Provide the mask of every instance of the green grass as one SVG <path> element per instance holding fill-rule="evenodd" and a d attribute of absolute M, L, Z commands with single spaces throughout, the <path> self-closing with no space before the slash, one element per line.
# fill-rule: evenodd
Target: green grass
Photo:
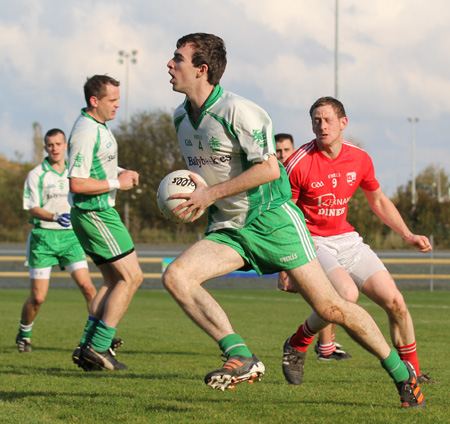
<path fill-rule="evenodd" d="M 51 290 L 34 326 L 32 341 L 35 350 L 30 354 L 19 354 L 14 343 L 21 307 L 28 294 L 25 290 L 0 290 L 1 324 L 0 333 L 0 423 L 290 423 L 450 423 L 449 395 L 450 373 L 448 342 L 450 292 L 403 292 L 414 320 L 422 369 L 438 380 L 439 384 L 422 387 L 428 406 L 423 410 L 402 410 L 395 387 L 376 359 L 356 345 L 341 329 L 337 329 L 337 339 L 353 356 L 352 360 L 330 363 L 318 362 L 312 348 L 307 356 L 304 385 L 292 387 L 285 382 L 281 369 L 281 355 L 283 342 L 309 314 L 309 307 L 298 296 L 274 291 L 214 290 L 214 295 L 228 313 L 236 331 L 242 335 L 251 349 L 266 364 L 266 374 L 261 382 L 250 385 L 245 383 L 225 392 L 211 390 L 203 382 L 203 375 L 221 365 L 218 346 L 191 322 L 167 293 L 160 291 L 138 291 L 116 334 L 126 341 L 117 358 L 128 365 L 128 371 L 85 373 L 71 362 L 71 353 L 78 343 L 87 315 L 81 296 L 76 290 Z M 384 334 L 388 335 L 387 321 L 383 311 L 363 297 L 360 302 L 378 322 Z"/>

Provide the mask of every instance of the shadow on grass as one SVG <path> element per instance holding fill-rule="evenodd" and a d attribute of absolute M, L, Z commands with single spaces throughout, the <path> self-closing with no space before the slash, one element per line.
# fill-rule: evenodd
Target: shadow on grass
<path fill-rule="evenodd" d="M 41 376 L 46 376 L 62 378 L 101 379 L 123 379 L 158 380 L 176 379 L 185 382 L 199 381 L 199 375 L 188 376 L 184 373 L 179 371 L 175 372 L 171 372 L 167 370 L 163 370 L 159 373 L 141 371 L 141 374 L 131 370 L 110 371 L 106 370 L 92 371 L 84 371 L 78 368 L 73 364 L 74 369 L 69 369 L 61 367 L 48 367 L 32 365 L 21 365 L 8 366 L 4 369 L 0 368 L 0 374 L 3 376 L 11 375 L 18 376 L 27 376 L 31 378 L 35 378 Z"/>
<path fill-rule="evenodd" d="M 76 346 L 76 345 L 72 348 L 50 347 L 43 347 L 31 345 L 33 350 L 31 353 L 18 353 L 17 346 L 0 348 L 0 353 L 9 354 L 13 353 L 24 357 L 34 354 L 32 353 L 47 352 L 67 353 L 70 355 L 72 354 Z M 141 350 L 129 350 L 125 348 L 119 348 L 116 352 L 120 354 L 122 353 L 126 355 L 138 355 L 142 354 L 157 355 L 185 355 L 194 356 L 205 355 L 205 352 L 181 351 L 172 351 L 168 350 L 160 351 L 143 349 Z"/>
<path fill-rule="evenodd" d="M 55 391 L 27 391 L 11 392 L 0 390 L 0 400 L 4 402 L 13 402 L 21 399 L 37 397 L 38 398 L 46 397 L 44 398 L 60 398 L 65 396 L 70 397 L 79 397 L 81 398 L 90 397 L 88 398 L 100 396 L 102 394 L 82 393 L 67 392 Z M 126 395 L 120 392 L 120 398 L 126 397 L 131 399 L 134 397 L 132 394 Z M 112 396 L 109 393 L 108 396 Z"/>

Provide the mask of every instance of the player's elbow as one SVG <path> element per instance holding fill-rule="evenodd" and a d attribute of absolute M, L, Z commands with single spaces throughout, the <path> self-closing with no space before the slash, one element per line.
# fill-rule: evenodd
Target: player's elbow
<path fill-rule="evenodd" d="M 274 160 L 269 160 L 268 163 L 268 169 L 266 169 L 267 173 L 267 177 L 269 181 L 270 182 L 280 178 L 281 173 L 280 170 L 277 160 L 273 161 Z"/>
<path fill-rule="evenodd" d="M 80 183 L 79 179 L 75 178 L 70 178 L 69 180 L 70 192 L 73 193 L 82 193 L 82 187 Z"/>

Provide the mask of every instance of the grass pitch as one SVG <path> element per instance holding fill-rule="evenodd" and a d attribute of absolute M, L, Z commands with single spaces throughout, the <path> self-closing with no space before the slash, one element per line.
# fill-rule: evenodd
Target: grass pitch
<path fill-rule="evenodd" d="M 282 345 L 310 313 L 309 307 L 299 296 L 275 291 L 214 290 L 213 294 L 228 313 L 237 333 L 241 334 L 253 352 L 265 363 L 266 373 L 261 382 L 252 385 L 245 383 L 225 392 L 215 391 L 204 385 L 203 378 L 206 373 L 221 366 L 220 352 L 216 344 L 191 322 L 165 291 L 139 290 L 116 333 L 126 341 L 118 352 L 118 359 L 128 365 L 128 371 L 85 373 L 71 362 L 71 355 L 80 338 L 87 316 L 81 294 L 75 290 L 51 290 L 36 320 L 32 334 L 33 354 L 19 354 L 14 343 L 22 305 L 28 295 L 26 290 L 0 290 L 1 325 L 0 333 L 0 423 L 299 423 L 450 423 L 449 393 L 450 375 L 449 347 L 448 340 L 450 292 L 403 292 L 414 320 L 422 371 L 430 373 L 440 384 L 423 386 L 427 404 L 425 410 L 402 410 L 393 382 L 381 368 L 378 361 L 353 342 L 342 329 L 337 329 L 337 339 L 354 357 L 350 360 L 330 363 L 317 360 L 313 348 L 309 349 L 305 369 L 305 380 L 302 386 L 290 386 L 284 379 L 281 368 Z M 389 338 L 386 315 L 378 306 L 361 296 L 360 304 L 372 314 L 385 335 Z"/>

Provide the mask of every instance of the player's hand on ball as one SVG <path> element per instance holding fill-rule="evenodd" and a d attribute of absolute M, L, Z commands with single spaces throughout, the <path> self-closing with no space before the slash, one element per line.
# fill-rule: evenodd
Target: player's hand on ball
<path fill-rule="evenodd" d="M 199 175 L 192 171 L 186 170 L 178 170 L 170 173 L 162 180 L 158 188 L 157 195 L 157 202 L 162 214 L 170 220 L 174 222 L 181 223 L 193 222 L 203 214 L 205 210 L 212 202 L 208 204 L 201 200 L 204 196 L 198 194 L 202 192 L 208 192 L 208 187 L 205 180 Z"/>
<path fill-rule="evenodd" d="M 58 224 L 65 228 L 68 228 L 71 224 L 70 219 L 70 215 L 69 213 L 65 213 L 61 214 L 55 213 L 53 217 L 53 220 L 57 222 L 58 222 Z"/>
<path fill-rule="evenodd" d="M 190 176 L 191 180 L 195 183 L 195 190 L 190 193 L 179 193 L 172 196 L 173 199 L 185 199 L 186 201 L 181 204 L 173 211 L 176 215 L 179 211 L 183 211 L 177 215 L 181 219 L 192 214 L 188 222 L 193 222 L 203 214 L 204 212 L 214 201 L 211 201 L 208 194 L 209 188 L 195 173 L 191 173 Z"/>

